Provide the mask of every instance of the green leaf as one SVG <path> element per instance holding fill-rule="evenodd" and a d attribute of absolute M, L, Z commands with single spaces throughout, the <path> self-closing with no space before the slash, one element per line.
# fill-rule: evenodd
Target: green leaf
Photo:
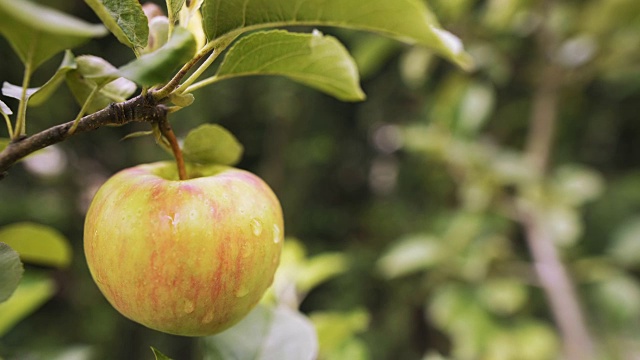
<path fill-rule="evenodd" d="M 615 259 L 616 263 L 631 267 L 633 266 L 640 267 L 640 217 L 635 217 L 626 221 L 617 229 L 613 235 L 613 239 L 612 244 L 608 250 L 608 253 Z"/>
<path fill-rule="evenodd" d="M 23 266 L 20 260 L 18 253 L 6 244 L 1 242 L 0 243 L 0 303 L 5 301 L 12 295 L 19 284 L 24 271 Z"/>
<path fill-rule="evenodd" d="M 382 257 L 378 261 L 377 266 L 380 272 L 387 278 L 395 278 L 409 274 L 435 266 L 443 260 L 444 253 L 442 243 L 440 239 L 427 235 L 415 235 L 400 240 Z"/>
<path fill-rule="evenodd" d="M 53 9 L 28 1 L 0 0 L 0 32 L 9 42 L 24 64 L 31 64 L 33 70 L 52 56 L 64 50 L 78 46 L 91 38 L 106 35 L 107 31 L 101 24 L 91 24 Z"/>
<path fill-rule="evenodd" d="M 93 10 L 105 25 L 115 36 L 120 42 L 136 51 L 143 48 L 147 45 L 148 37 L 148 20 L 138 0 L 84 0 Z"/>
<path fill-rule="evenodd" d="M 238 324 L 226 331 L 218 335 L 205 338 L 205 343 L 207 347 L 206 359 L 242 359 L 265 360 L 269 359 L 288 360 L 310 360 L 316 358 L 318 349 L 317 335 L 313 326 L 309 320 L 299 313 L 286 307 L 271 307 L 259 304 L 251 313 Z"/>
<path fill-rule="evenodd" d="M 10 246 L 19 253 L 22 261 L 46 266 L 65 267 L 70 264 L 72 251 L 67 239 L 55 229 L 42 225 L 24 222 L 10 225 L 0 229 L 0 240 Z"/>
<path fill-rule="evenodd" d="M 38 106 L 45 102 L 53 93 L 64 79 L 67 72 L 76 68 L 75 58 L 71 52 L 67 50 L 60 66 L 54 75 L 41 87 L 28 88 L 26 92 L 26 97 L 28 100 L 28 104 L 32 106 Z M 3 82 L 2 92 L 5 96 L 20 100 L 22 96 L 22 87 L 5 82 Z"/>
<path fill-rule="evenodd" d="M 154 52 L 142 56 L 118 69 L 117 75 L 131 80 L 141 85 L 152 86 L 163 82 L 171 78 L 176 70 L 188 61 L 194 56 L 196 49 L 196 42 L 194 36 L 187 29 L 180 27 L 176 27 L 170 40 L 160 48 Z"/>
<path fill-rule="evenodd" d="M 145 47 L 143 52 L 146 54 L 155 51 L 166 44 L 169 38 L 170 28 L 170 24 L 168 18 L 164 16 L 156 16 L 150 20 L 149 25 L 149 44 Z"/>
<path fill-rule="evenodd" d="M 152 346 L 151 345 L 151 349 L 154 355 L 156 360 L 173 360 L 161 352 Z"/>
<path fill-rule="evenodd" d="M 118 78 L 116 68 L 105 60 L 97 56 L 85 55 L 76 57 L 77 68 L 67 73 L 66 78 L 67 85 L 80 105 L 84 104 L 90 93 L 94 90 L 96 86 L 101 86 L 98 93 L 87 108 L 87 113 L 92 113 L 104 108 L 113 102 L 120 102 L 124 101 L 135 92 L 137 88 L 136 84 L 131 81 L 124 78 Z"/>
<path fill-rule="evenodd" d="M 526 286 L 521 282 L 515 279 L 503 278 L 494 277 L 483 282 L 478 289 L 478 298 L 485 308 L 499 315 L 513 315 L 523 307 L 529 298 Z"/>
<path fill-rule="evenodd" d="M 339 353 L 343 348 L 353 341 L 356 335 L 366 330 L 369 324 L 370 318 L 368 313 L 362 309 L 349 312 L 315 312 L 309 316 L 317 331 L 322 358 L 336 358 L 329 355 Z"/>
<path fill-rule="evenodd" d="M 299 292 L 308 292 L 319 285 L 347 271 L 348 267 L 347 261 L 343 253 L 323 253 L 309 259 L 297 275 L 296 285 Z"/>
<path fill-rule="evenodd" d="M 210 0 L 203 3 L 202 10 L 204 26 L 208 39 L 215 39 L 232 33 L 237 34 L 248 31 L 271 27 L 303 25 L 332 26 L 371 31 L 390 36 L 411 43 L 417 43 L 428 47 L 463 67 L 468 68 L 473 64 L 470 56 L 465 53 L 459 39 L 439 27 L 437 20 L 422 0 L 371 0 L 364 2 L 360 0 L 231 0 L 224 1 Z"/>
<path fill-rule="evenodd" d="M 54 75 L 42 86 L 36 89 L 36 91 L 29 98 L 28 104 L 31 106 L 38 106 L 44 103 L 55 91 L 64 80 L 67 72 L 77 68 L 75 57 L 71 51 L 67 50 L 61 63 Z"/>
<path fill-rule="evenodd" d="M 168 15 L 169 20 L 171 24 L 174 24 L 177 17 L 185 2 L 185 0 L 166 0 L 167 9 Z"/>
<path fill-rule="evenodd" d="M 186 161 L 191 162 L 205 164 L 217 164 L 233 166 L 240 160 L 243 152 L 243 147 L 238 141 L 235 136 L 221 126 L 216 124 L 205 124 L 196 128 L 189 132 L 184 141 L 183 154 Z"/>
<path fill-rule="evenodd" d="M 43 275 L 26 272 L 20 284 L 11 297 L 5 302 L 0 304 L 0 333 L 0 337 L 7 333 L 10 329 L 25 317 L 32 313 L 49 299 L 55 293 L 55 286 L 53 280 Z"/>
<path fill-rule="evenodd" d="M 218 70 L 217 77 L 221 79 L 231 77 L 253 75 L 281 75 L 327 93 L 343 101 L 356 101 L 363 100 L 365 96 L 359 84 L 359 77 L 356 65 L 349 53 L 339 41 L 333 37 L 323 35 L 317 31 L 312 34 L 292 33 L 280 30 L 258 32 L 247 36 L 238 41 L 228 52 Z"/>

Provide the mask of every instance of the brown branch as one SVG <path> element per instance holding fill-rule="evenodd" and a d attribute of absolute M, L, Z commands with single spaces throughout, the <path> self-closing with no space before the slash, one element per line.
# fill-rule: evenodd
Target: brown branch
<path fill-rule="evenodd" d="M 179 179 L 182 180 L 187 180 L 187 176 L 183 154 L 177 139 L 169 123 L 166 118 L 159 121 L 159 128 L 162 135 L 168 141 L 175 158 L 178 171 Z"/>
<path fill-rule="evenodd" d="M 534 269 L 549 303 L 551 311 L 562 336 L 565 356 L 569 360 L 584 360 L 593 358 L 594 346 L 585 321 L 574 285 L 564 265 L 549 228 L 542 217 L 541 209 L 530 206 L 520 206 L 518 210 L 519 220 L 524 229 L 527 243 L 534 262 Z M 525 156 L 541 180 L 547 171 L 553 146 L 558 115 L 559 93 L 564 80 L 562 69 L 550 59 L 550 55 L 555 49 L 558 42 L 551 30 L 544 23 L 539 30 L 537 37 L 539 50 L 544 59 L 540 78 L 533 97 L 530 124 Z M 543 12 L 547 13 L 551 4 L 551 0 L 541 2 Z"/>
<path fill-rule="evenodd" d="M 552 313 L 562 336 L 565 355 L 568 360 L 586 360 L 594 358 L 593 344 L 584 319 L 578 297 L 570 277 L 561 259 L 553 239 L 541 216 L 532 209 L 521 209 L 521 222 L 524 228 L 527 241 L 534 262 L 534 268 L 540 284 L 548 299 Z"/>
<path fill-rule="evenodd" d="M 108 107 L 97 112 L 83 117 L 79 121 L 73 135 L 94 130 L 102 126 L 113 125 L 118 126 L 133 122 L 158 122 L 166 118 L 166 107 L 153 97 L 152 93 L 145 95 L 140 95 L 121 103 L 112 104 Z M 69 122 L 52 127 L 30 136 L 13 141 L 0 153 L 0 180 L 9 168 L 19 160 L 36 151 L 65 140 L 72 135 L 69 130 L 73 127 L 74 121 Z"/>

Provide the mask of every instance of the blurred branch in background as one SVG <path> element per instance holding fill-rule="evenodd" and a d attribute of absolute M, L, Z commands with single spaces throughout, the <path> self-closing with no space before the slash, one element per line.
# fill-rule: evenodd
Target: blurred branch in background
<path fill-rule="evenodd" d="M 525 230 L 525 237 L 534 262 L 534 267 L 542 287 L 548 299 L 551 310 L 562 335 L 565 355 L 572 360 L 592 359 L 594 348 L 573 283 L 561 259 L 552 235 L 540 212 L 545 210 L 527 205 L 518 207 L 519 219 Z M 546 175 L 550 160 L 558 118 L 559 93 L 563 83 L 563 70 L 557 63 L 554 56 L 558 46 L 558 38 L 548 26 L 549 9 L 553 4 L 553 0 L 548 0 L 541 3 L 541 14 L 544 19 L 536 34 L 536 41 L 541 66 L 539 82 L 533 96 L 529 131 L 527 140 L 525 157 L 541 180 Z"/>

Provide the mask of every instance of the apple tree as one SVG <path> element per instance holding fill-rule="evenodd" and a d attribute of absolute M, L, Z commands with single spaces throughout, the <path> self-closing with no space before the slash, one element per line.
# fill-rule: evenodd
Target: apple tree
<path fill-rule="evenodd" d="M 52 145 L 106 126 L 124 126 L 134 122 L 146 124 L 147 130 L 132 132 L 128 137 L 149 136 L 176 161 L 133 167 L 113 176 L 97 194 L 86 220 L 84 241 L 87 264 L 102 293 L 121 314 L 154 329 L 180 335 L 205 336 L 205 354 L 211 358 L 252 358 L 311 359 L 330 350 L 323 338 L 331 335 L 331 323 L 340 316 L 319 313 L 313 324 L 297 309 L 304 294 L 321 282 L 344 271 L 343 259 L 332 255 L 306 260 L 303 248 L 293 240 L 285 240 L 280 204 L 267 185 L 253 174 L 233 168 L 242 156 L 243 147 L 229 131 L 216 125 L 199 124 L 180 141 L 171 126 L 181 120 L 181 110 L 189 107 L 198 96 L 198 90 L 233 78 L 276 74 L 348 102 L 365 100 L 356 63 L 344 45 L 335 36 L 325 35 L 316 26 L 366 31 L 429 49 L 466 70 L 474 65 L 457 37 L 441 28 L 435 16 L 421 0 L 310 0 L 228 0 L 168 0 L 162 5 L 132 1 L 84 0 L 102 23 L 96 25 L 35 2 L 0 0 L 0 32 L 14 51 L 23 67 L 22 84 L 3 83 L 2 95 L 18 102 L 13 108 L 0 100 L 0 111 L 7 127 L 0 142 L 0 176 L 7 177 L 17 162 Z M 68 242 L 58 231 L 43 225 L 21 222 L 0 229 L 0 333 L 4 332 L 56 293 L 55 281 L 45 271 L 24 267 L 23 263 L 49 267 L 69 267 L 73 257 Z M 53 93 L 64 83 L 79 104 L 76 118 L 42 121 L 27 115 L 32 107 L 46 106 Z M 95 55 L 74 53 L 75 48 L 111 33 L 121 44 L 120 52 L 130 51 L 130 61 L 118 67 Z M 54 57 L 62 58 L 59 66 L 44 83 L 33 83 L 34 73 Z M 361 327 L 367 316 L 356 312 L 341 320 L 351 334 Z M 284 241 L 285 253 L 273 287 L 262 297 L 272 282 Z M 152 349 L 157 358 L 166 358 L 160 351 Z"/>

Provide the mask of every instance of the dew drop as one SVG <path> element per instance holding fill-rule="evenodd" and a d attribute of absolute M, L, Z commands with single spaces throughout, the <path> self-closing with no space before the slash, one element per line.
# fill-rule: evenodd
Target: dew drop
<path fill-rule="evenodd" d="M 276 244 L 280 243 L 281 239 L 281 231 L 280 227 L 276 224 L 274 224 L 273 227 L 273 242 Z"/>
<path fill-rule="evenodd" d="M 252 231 L 255 236 L 260 236 L 262 233 L 263 227 L 262 223 L 259 219 L 255 218 L 251 220 L 251 225 Z"/>
<path fill-rule="evenodd" d="M 241 285 L 237 291 L 235 292 L 236 297 L 240 298 L 246 296 L 249 292 L 249 288 L 245 285 Z"/>
<path fill-rule="evenodd" d="M 184 312 L 187 314 L 189 314 L 193 312 L 194 310 L 194 306 L 193 302 L 187 299 L 185 299 L 184 306 Z"/>
<path fill-rule="evenodd" d="M 246 242 L 241 245 L 241 254 L 243 258 L 248 258 L 253 252 L 253 247 L 248 243 Z"/>
<path fill-rule="evenodd" d="M 202 323 L 207 324 L 212 322 L 214 318 L 214 313 L 212 309 L 211 311 L 207 312 L 207 313 L 202 320 Z"/>

